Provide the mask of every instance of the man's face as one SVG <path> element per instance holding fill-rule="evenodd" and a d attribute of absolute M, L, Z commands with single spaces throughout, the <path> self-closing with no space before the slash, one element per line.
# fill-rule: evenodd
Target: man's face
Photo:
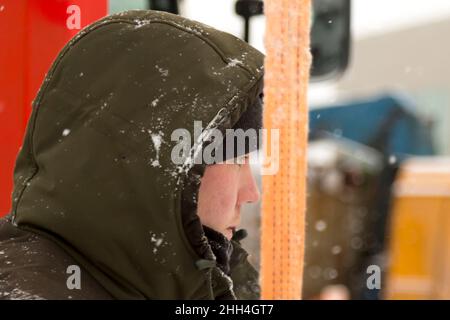
<path fill-rule="evenodd" d="M 233 229 L 236 229 L 240 223 L 240 213 L 241 205 L 245 203 L 255 202 L 259 200 L 260 196 L 249 162 L 247 155 L 243 164 L 228 164 L 224 163 L 212 165 L 207 167 L 201 181 L 199 192 L 198 209 L 198 214 L 202 224 L 207 226 L 223 234 L 230 240 L 233 234 Z"/>

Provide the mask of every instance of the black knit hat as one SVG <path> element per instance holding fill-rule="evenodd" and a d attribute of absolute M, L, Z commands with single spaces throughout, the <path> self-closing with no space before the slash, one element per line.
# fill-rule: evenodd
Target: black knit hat
<path fill-rule="evenodd" d="M 239 157 L 259 149 L 261 145 L 260 129 L 262 129 L 263 121 L 263 93 L 261 92 L 255 102 L 250 106 L 246 110 L 232 127 L 233 131 L 231 133 L 224 136 L 222 144 L 223 152 L 223 160 L 226 160 Z M 248 129 L 253 129 L 257 136 L 251 135 L 245 139 L 244 148 L 239 148 L 237 139 L 234 132 L 240 128 L 245 133 Z M 234 145 L 234 149 L 230 146 Z"/>

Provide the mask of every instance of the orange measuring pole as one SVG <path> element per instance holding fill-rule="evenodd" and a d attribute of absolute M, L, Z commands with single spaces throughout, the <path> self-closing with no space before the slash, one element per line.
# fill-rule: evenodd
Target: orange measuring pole
<path fill-rule="evenodd" d="M 262 299 L 301 299 L 303 267 L 306 199 L 306 161 L 308 121 L 307 93 L 311 61 L 310 46 L 310 24 L 311 0 L 265 0 L 266 28 L 265 93 L 264 126 L 269 132 L 273 129 L 279 129 L 279 171 L 274 175 L 263 175 L 263 185 L 261 259 L 261 273 Z M 265 143 L 270 146 L 270 140 Z"/>

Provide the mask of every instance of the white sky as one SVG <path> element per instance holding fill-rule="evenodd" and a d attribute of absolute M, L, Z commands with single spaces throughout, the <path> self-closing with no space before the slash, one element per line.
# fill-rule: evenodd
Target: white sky
<path fill-rule="evenodd" d="M 376 34 L 388 32 L 394 30 L 401 29 L 420 24 L 428 23 L 431 21 L 446 19 L 450 19 L 450 0 L 353 0 L 352 3 L 353 16 L 352 14 L 353 34 L 356 38 Z"/>
<path fill-rule="evenodd" d="M 444 19 L 450 19 L 450 0 L 352 0 L 352 37 L 356 39 L 389 32 Z M 184 15 L 235 35 L 241 37 L 243 29 L 243 20 L 234 13 L 235 0 L 184 0 L 180 2 Z M 310 86 L 309 97 L 311 103 L 320 104 L 322 100 L 330 103 L 337 98 L 334 82 L 326 82 L 316 83 Z M 262 16 L 253 18 L 252 22 L 251 44 L 264 53 L 264 42 L 265 18 Z"/>
<path fill-rule="evenodd" d="M 450 18 L 450 0 L 352 0 L 352 32 L 354 37 L 358 38 L 391 31 L 436 20 Z M 184 14 L 188 17 L 205 23 L 225 31 L 241 36 L 243 25 L 242 19 L 234 14 L 234 0 L 182 0 L 181 5 Z M 252 45 L 263 51 L 264 17 L 257 17 L 252 20 Z"/>

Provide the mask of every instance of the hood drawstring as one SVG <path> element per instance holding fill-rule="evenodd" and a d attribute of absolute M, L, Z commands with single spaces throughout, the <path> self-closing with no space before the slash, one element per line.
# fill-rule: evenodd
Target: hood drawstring
<path fill-rule="evenodd" d="M 201 259 L 200 259 L 195 262 L 195 263 L 198 269 L 201 270 L 202 270 L 215 267 L 217 266 L 217 262 L 215 260 Z"/>
<path fill-rule="evenodd" d="M 248 232 L 244 229 L 239 229 L 233 233 L 232 240 L 239 242 L 248 236 Z"/>

